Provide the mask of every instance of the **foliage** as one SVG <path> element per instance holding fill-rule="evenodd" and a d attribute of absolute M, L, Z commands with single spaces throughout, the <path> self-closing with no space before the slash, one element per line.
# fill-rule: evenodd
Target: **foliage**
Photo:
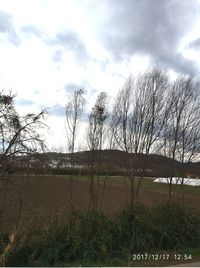
<path fill-rule="evenodd" d="M 0 254 L 4 248 L 6 244 L 7 242 L 8 244 L 8 235 L 6 233 L 0 232 Z"/>
<path fill-rule="evenodd" d="M 15 249 L 9 257 L 8 262 L 8 266 L 52 266 L 57 265 L 60 263 L 69 264 L 78 261 L 85 263 L 85 265 L 93 261 L 103 261 L 107 256 L 108 258 L 109 247 L 112 242 L 111 230 L 112 226 L 112 221 L 100 213 L 95 212 L 93 213 L 86 213 L 75 218 L 73 227 L 71 229 L 69 225 L 63 226 L 59 226 L 56 224 L 52 225 L 45 230 L 30 233 L 21 238 L 20 241 Z"/>
<path fill-rule="evenodd" d="M 153 216 L 153 223 L 156 227 L 157 231 L 157 241 L 159 241 L 158 247 L 164 249 L 179 249 L 185 247 L 196 247 L 200 245 L 200 216 L 195 214 L 189 208 L 175 204 L 171 204 L 167 203 L 166 205 L 155 208 L 152 212 Z"/>
<path fill-rule="evenodd" d="M 129 253 L 146 252 L 150 252 L 153 250 L 173 250 L 191 248 L 198 248 L 200 245 L 200 216 L 179 205 L 171 204 L 166 204 L 161 206 L 150 209 L 139 206 L 133 209 L 127 208 L 123 210 L 120 214 L 111 219 L 100 213 L 95 211 L 82 214 L 73 218 L 73 225 L 61 225 L 57 223 L 52 224 L 44 230 L 33 231 L 23 235 L 18 241 L 16 246 L 8 257 L 7 264 L 9 266 L 80 266 L 108 265 L 123 266 L 127 264 Z"/>

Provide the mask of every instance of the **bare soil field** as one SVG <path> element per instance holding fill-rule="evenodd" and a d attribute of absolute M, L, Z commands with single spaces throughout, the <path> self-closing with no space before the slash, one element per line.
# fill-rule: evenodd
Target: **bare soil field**
<path fill-rule="evenodd" d="M 0 203 L 0 229 L 6 231 L 12 230 L 18 222 L 19 218 L 20 228 L 35 228 L 44 226 L 57 216 L 61 219 L 66 219 L 69 211 L 69 182 L 67 176 L 11 176 L 7 178 L 3 176 L 0 182 L 0 188 L 1 192 Z M 112 216 L 118 212 L 128 203 L 129 191 L 128 181 L 122 177 L 109 177 L 106 184 L 105 193 L 102 204 L 102 211 L 107 215 Z M 167 189 L 167 185 L 153 183 L 151 179 L 145 179 L 141 191 L 139 198 L 139 203 L 151 206 L 167 201 L 168 196 Z M 74 203 L 77 211 L 83 211 L 88 208 L 89 200 L 89 181 L 87 177 L 76 177 L 74 184 Z M 200 197 L 199 193 L 200 189 L 196 189 L 188 187 L 186 193 L 184 202 L 196 210 L 200 211 Z M 103 191 L 103 182 L 100 187 L 100 191 Z"/>

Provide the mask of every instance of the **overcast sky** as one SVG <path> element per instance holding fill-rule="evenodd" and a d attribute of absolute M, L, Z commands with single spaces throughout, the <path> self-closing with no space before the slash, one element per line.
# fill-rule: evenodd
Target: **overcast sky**
<path fill-rule="evenodd" d="M 62 146 L 64 142 L 64 108 L 72 91 L 81 88 L 85 90 L 89 109 L 100 91 L 106 91 L 112 98 L 130 74 L 136 74 L 157 65 L 168 69 L 171 74 L 182 72 L 191 74 L 200 79 L 200 1 L 196 0 L 103 0 L 99 1 L 89 0 L 0 0 L 0 87 L 6 89 L 12 89 L 16 95 L 17 108 L 20 113 L 37 111 L 48 106 L 50 114 L 48 121 L 51 131 L 47 138 L 50 146 Z"/>

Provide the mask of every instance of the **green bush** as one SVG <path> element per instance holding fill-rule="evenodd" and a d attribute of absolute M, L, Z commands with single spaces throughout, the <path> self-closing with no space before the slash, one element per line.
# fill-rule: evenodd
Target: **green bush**
<path fill-rule="evenodd" d="M 59 264 L 68 264 L 76 262 L 87 264 L 91 262 L 102 261 L 109 257 L 110 248 L 112 244 L 112 237 L 111 233 L 112 225 L 112 221 L 100 213 L 95 212 L 91 213 L 86 213 L 80 216 L 75 219 L 75 224 L 71 229 L 68 225 L 63 227 L 57 226 L 55 225 L 51 226 L 45 230 L 36 232 L 32 232 L 21 238 L 17 246 L 10 255 L 7 264 L 10 266 L 53 266 Z"/>
<path fill-rule="evenodd" d="M 7 244 L 9 240 L 8 235 L 6 233 L 2 232 L 0 232 L 0 253 L 1 253 Z"/>
<path fill-rule="evenodd" d="M 101 213 L 97 212 L 89 212 L 82 214 L 79 218 L 79 222 L 78 227 L 76 231 L 76 241 L 72 240 L 72 247 L 75 253 L 74 259 L 77 259 L 77 256 L 80 256 L 80 260 L 84 260 L 84 263 L 90 261 L 100 261 L 104 260 L 110 256 L 111 252 L 112 241 L 113 237 L 112 238 L 113 221 L 108 218 Z"/>
<path fill-rule="evenodd" d="M 189 208 L 175 204 L 170 204 L 169 203 L 150 209 L 143 207 L 137 207 L 133 209 L 125 209 L 118 218 L 118 226 L 119 234 L 117 244 L 121 248 L 126 248 L 135 252 L 138 251 L 150 251 L 156 249 L 169 249 L 167 250 L 192 247 L 194 248 L 200 246 L 200 216 L 191 211 Z"/>
<path fill-rule="evenodd" d="M 175 204 L 170 204 L 166 204 L 152 209 L 152 221 L 157 231 L 155 237 L 158 242 L 157 247 L 164 249 L 179 249 L 185 247 L 196 247 L 200 245 L 200 219 L 199 215 L 195 215 L 189 208 Z"/>
<path fill-rule="evenodd" d="M 125 249 L 131 251 L 142 251 L 149 250 L 155 248 L 154 233 L 155 232 L 154 227 L 152 223 L 152 219 L 151 210 L 142 206 L 138 206 L 133 209 L 128 208 L 123 211 L 116 219 L 118 228 L 118 240 L 114 242 L 116 243 L 115 247 L 116 249 L 117 245 L 120 251 Z"/>
<path fill-rule="evenodd" d="M 62 255 L 62 249 L 66 239 L 67 235 L 67 228 L 62 227 L 56 228 L 59 226 L 54 225 L 50 225 L 47 229 L 38 231 L 33 231 L 23 235 L 18 239 L 18 242 L 13 251 L 9 256 L 8 261 L 8 266 L 53 266 L 56 262 Z"/>
<path fill-rule="evenodd" d="M 118 215 L 114 219 L 110 219 L 101 213 L 97 212 L 87 212 L 73 218 L 73 224 L 60 225 L 56 223 L 52 224 L 44 230 L 34 231 L 22 235 L 17 241 L 16 245 L 8 258 L 7 263 L 8 266 L 83 266 L 110 265 L 119 263 L 122 267 L 122 259 L 126 265 L 127 254 L 141 252 L 149 252 L 153 250 L 167 250 L 189 248 L 198 248 L 200 245 L 200 217 L 190 210 L 178 205 L 170 204 L 167 204 L 151 209 L 143 207 L 135 207 L 134 209 L 126 208 Z M 0 245 L 2 240 L 0 235 Z"/>

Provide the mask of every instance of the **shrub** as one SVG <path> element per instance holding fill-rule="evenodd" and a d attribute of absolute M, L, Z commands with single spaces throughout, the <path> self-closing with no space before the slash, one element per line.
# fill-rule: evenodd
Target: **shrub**
<path fill-rule="evenodd" d="M 7 244 L 9 240 L 8 235 L 6 233 L 2 232 L 0 232 L 0 255 L 1 253 Z"/>
<path fill-rule="evenodd" d="M 20 238 L 17 246 L 10 255 L 7 264 L 10 266 L 53 266 L 59 264 L 68 264 L 78 262 L 85 265 L 91 262 L 102 261 L 106 259 L 109 255 L 110 249 L 112 242 L 111 230 L 112 228 L 112 221 L 100 213 L 94 212 L 86 213 L 76 218 L 73 227 L 69 229 L 69 225 L 63 226 L 57 226 L 56 223 L 45 230 L 36 232 L 32 232 Z"/>
<path fill-rule="evenodd" d="M 166 250 L 190 248 L 200 247 L 200 217 L 185 207 L 173 204 L 167 204 L 150 209 L 140 206 L 133 208 L 135 209 L 126 208 L 112 220 L 101 213 L 97 212 L 87 212 L 73 218 L 73 224 L 60 225 L 57 223 L 52 224 L 44 230 L 32 231 L 23 235 L 17 240 L 17 244 L 9 256 L 6 264 L 9 266 L 73 266 L 93 266 L 105 264 L 123 263 L 118 260 L 127 260 L 128 255 L 132 253 L 143 252 L 149 252 L 153 250 Z M 0 246 L 3 243 L 0 235 Z"/>
<path fill-rule="evenodd" d="M 112 241 L 113 239 L 112 234 L 112 230 L 114 227 L 114 223 L 108 218 L 101 213 L 97 212 L 88 212 L 82 215 L 81 214 L 78 232 L 81 241 L 79 254 L 81 257 L 81 259 L 88 260 L 93 260 L 91 261 L 99 260 L 101 261 L 106 259 L 111 254 L 112 248 Z"/>
<path fill-rule="evenodd" d="M 194 213 L 189 208 L 175 204 L 170 204 L 168 203 L 153 209 L 152 212 L 153 217 L 152 221 L 157 230 L 157 237 L 155 237 L 158 242 L 157 248 L 168 249 L 179 249 L 185 247 L 195 247 L 200 245 L 200 217 Z"/>
<path fill-rule="evenodd" d="M 128 208 L 123 211 L 117 218 L 119 234 L 118 235 L 118 240 L 116 241 L 118 245 L 119 249 L 123 250 L 125 249 L 131 251 L 136 251 L 149 250 L 153 248 L 154 248 L 154 226 L 152 225 L 151 218 L 151 213 L 150 209 L 147 208 L 142 206 L 138 206 L 133 209 Z"/>
<path fill-rule="evenodd" d="M 34 231 L 21 235 L 16 246 L 13 251 L 9 256 L 8 261 L 8 266 L 53 266 L 62 254 L 61 253 L 62 248 L 65 241 L 67 232 L 66 228 L 61 227 L 57 228 L 56 225 L 51 225 L 45 230 Z"/>

